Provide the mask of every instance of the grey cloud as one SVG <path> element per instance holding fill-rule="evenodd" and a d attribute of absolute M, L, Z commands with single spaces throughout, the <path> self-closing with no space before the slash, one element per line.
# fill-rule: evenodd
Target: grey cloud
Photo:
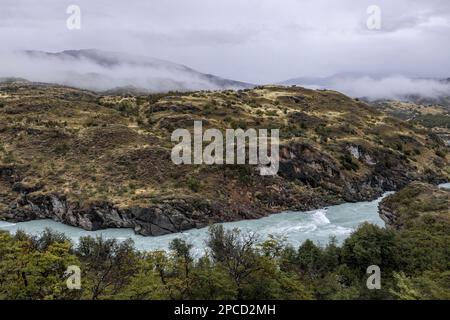
<path fill-rule="evenodd" d="M 271 83 L 299 76 L 320 76 L 343 72 L 367 72 L 404 73 L 440 77 L 450 75 L 450 22 L 450 2 L 446 0 L 340 0 L 245 0 L 152 0 L 118 1 L 64 0 L 2 0 L 0 15 L 0 38 L 3 50 L 24 49 L 36 49 L 48 51 L 59 51 L 68 49 L 94 48 L 152 56 L 178 62 L 209 73 L 255 83 Z M 82 30 L 69 32 L 65 27 L 66 7 L 74 2 L 82 8 Z M 371 4 L 378 4 L 382 10 L 382 31 L 377 32 L 368 31 L 364 24 L 367 18 L 366 9 Z"/>
<path fill-rule="evenodd" d="M 426 98 L 436 98 L 450 95 L 450 83 L 446 83 L 431 79 L 413 79 L 403 76 L 388 76 L 377 79 L 372 77 L 364 76 L 365 77 L 336 79 L 328 86 L 331 88 L 354 97 L 365 97 L 373 100 L 390 98 L 391 99 L 403 99 L 408 96 L 413 95 L 419 95 Z"/>
<path fill-rule="evenodd" d="M 232 45 L 238 45 L 248 41 L 257 33 L 249 30 L 231 30 L 201 29 L 199 30 L 184 30 L 178 34 L 162 33 L 147 31 L 142 31 L 130 32 L 131 36 L 146 42 L 157 42 L 161 44 L 167 44 L 175 46 L 202 46 L 219 45 L 223 46 Z"/>

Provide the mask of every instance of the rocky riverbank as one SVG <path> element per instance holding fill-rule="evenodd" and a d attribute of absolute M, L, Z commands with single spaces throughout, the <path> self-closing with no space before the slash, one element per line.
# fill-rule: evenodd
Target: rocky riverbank
<path fill-rule="evenodd" d="M 379 212 L 380 216 L 385 222 L 387 227 L 395 229 L 402 229 L 423 223 L 427 224 L 439 222 L 450 224 L 450 190 L 437 187 L 433 185 L 417 182 L 415 182 L 398 192 L 384 199 L 379 205 Z"/>

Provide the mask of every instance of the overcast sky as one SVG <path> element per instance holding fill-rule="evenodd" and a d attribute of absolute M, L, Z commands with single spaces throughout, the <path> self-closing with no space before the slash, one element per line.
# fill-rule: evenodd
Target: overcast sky
<path fill-rule="evenodd" d="M 399 73 L 421 76 L 450 77 L 450 1 L 446 0 L 217 0 L 68 0 L 0 0 L 0 32 L 1 50 L 29 49 L 50 51 L 89 48 L 128 52 L 164 59 L 184 64 L 203 72 L 211 73 L 232 79 L 258 83 L 276 82 L 299 76 L 325 76 L 342 72 Z M 70 30 L 66 29 L 67 7 L 73 3 L 81 8 L 81 30 Z M 381 31 L 368 30 L 366 23 L 369 16 L 366 12 L 369 5 L 378 5 L 381 10 Z"/>

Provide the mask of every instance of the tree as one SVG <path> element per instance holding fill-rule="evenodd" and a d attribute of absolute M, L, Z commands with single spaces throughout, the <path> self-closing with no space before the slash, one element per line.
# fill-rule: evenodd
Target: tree
<path fill-rule="evenodd" d="M 321 276 L 324 266 L 324 257 L 321 248 L 317 247 L 311 240 L 307 240 L 299 247 L 297 257 L 298 265 L 301 272 L 303 274 L 309 278 L 314 280 Z"/>
<path fill-rule="evenodd" d="M 85 279 L 85 284 L 83 287 L 88 298 L 95 300 L 102 298 L 111 298 L 123 288 L 128 285 L 134 275 L 138 270 L 139 254 L 135 251 L 133 242 L 129 240 L 120 243 L 114 239 L 106 240 L 100 237 L 95 238 L 89 237 L 82 237 L 77 248 L 77 253 L 83 264 L 83 279 Z"/>
<path fill-rule="evenodd" d="M 69 265 L 81 265 L 77 258 L 71 253 L 72 247 L 71 243 L 62 239 L 54 240 L 57 238 L 47 232 L 41 239 L 33 239 L 29 237 L 22 232 L 18 232 L 14 237 L 4 232 L 0 232 L 0 298 L 5 299 L 77 299 L 79 292 L 67 289 L 65 273 Z M 36 246 L 36 243 L 46 243 L 41 246 Z"/>
<path fill-rule="evenodd" d="M 192 273 L 192 279 L 190 291 L 190 299 L 200 299 L 223 300 L 235 299 L 237 295 L 237 287 L 227 272 L 221 267 L 213 263 L 208 255 L 199 259 Z"/>
<path fill-rule="evenodd" d="M 167 289 L 162 282 L 157 271 L 155 269 L 154 262 L 151 254 L 145 253 L 142 257 L 139 262 L 138 270 L 130 280 L 128 285 L 118 294 L 118 299 L 145 300 L 150 300 L 169 299 L 170 297 Z"/>
<path fill-rule="evenodd" d="M 222 225 L 216 225 L 209 228 L 209 237 L 207 241 L 207 244 L 211 251 L 211 254 L 213 261 L 221 265 L 226 271 L 234 282 L 237 288 L 237 299 L 243 299 L 243 283 L 249 276 L 260 268 L 256 251 L 254 247 L 257 242 L 257 238 L 255 234 L 242 235 L 238 229 L 229 230 L 225 231 Z"/>
<path fill-rule="evenodd" d="M 398 249 L 398 243 L 394 231 L 381 228 L 372 224 L 364 223 L 348 238 L 346 239 L 342 248 L 342 256 L 343 262 L 360 275 L 361 277 L 365 275 L 368 267 L 372 265 L 376 265 L 380 267 L 383 273 L 383 277 L 390 276 L 392 272 L 400 269 L 400 253 Z"/>
<path fill-rule="evenodd" d="M 395 287 L 390 290 L 394 297 L 401 300 L 416 300 L 420 299 L 421 295 L 414 285 L 412 281 L 402 272 L 398 273 L 396 271 L 393 275 L 395 280 Z"/>

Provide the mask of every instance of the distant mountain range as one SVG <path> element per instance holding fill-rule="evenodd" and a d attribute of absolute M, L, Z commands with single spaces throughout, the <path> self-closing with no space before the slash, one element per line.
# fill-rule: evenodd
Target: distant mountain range
<path fill-rule="evenodd" d="M 21 65 L 30 66 L 21 68 L 14 74 L 0 74 L 3 77 L 18 77 L 27 79 L 32 81 L 49 82 L 98 91 L 112 90 L 117 91 L 147 92 L 205 90 L 239 89 L 253 87 L 252 84 L 223 78 L 210 74 L 202 73 L 186 66 L 159 59 L 128 54 L 91 49 L 86 50 L 70 50 L 54 53 L 39 51 L 26 51 L 15 57 Z"/>
<path fill-rule="evenodd" d="M 187 66 L 164 60 L 130 54 L 90 49 L 84 50 L 69 50 L 53 53 L 41 51 L 25 51 L 9 56 L 1 56 L 2 60 L 9 62 L 0 65 L 0 78 L 20 78 L 35 82 L 53 83 L 101 92 L 116 93 L 128 93 L 133 94 L 155 92 L 208 90 L 243 89 L 255 87 L 254 84 L 227 79 L 214 75 L 200 72 Z M 314 89 L 329 89 L 338 91 L 355 98 L 360 98 L 372 101 L 383 100 L 402 100 L 420 103 L 436 103 L 448 105 L 450 100 L 450 78 L 443 79 L 416 77 L 405 75 L 354 73 L 348 72 L 336 74 L 328 77 L 300 77 L 287 80 L 278 84 L 285 85 L 296 85 Z"/>

